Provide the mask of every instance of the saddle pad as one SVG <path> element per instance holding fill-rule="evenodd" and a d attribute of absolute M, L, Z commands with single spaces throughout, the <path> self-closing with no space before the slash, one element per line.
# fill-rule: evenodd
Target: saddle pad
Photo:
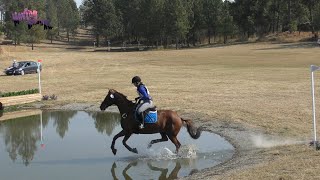
<path fill-rule="evenodd" d="M 157 121 L 157 111 L 149 111 L 149 113 L 145 115 L 145 120 L 144 118 L 145 122 L 146 123 L 156 123 Z"/>

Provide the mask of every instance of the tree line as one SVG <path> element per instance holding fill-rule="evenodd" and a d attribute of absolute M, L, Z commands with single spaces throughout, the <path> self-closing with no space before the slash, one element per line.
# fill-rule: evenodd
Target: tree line
<path fill-rule="evenodd" d="M 13 0 L 0 0 L 0 4 L 4 6 L 5 11 L 5 15 L 4 22 L 1 26 L 2 26 L 2 30 L 8 38 L 13 40 L 15 44 L 20 44 L 21 42 L 28 43 L 36 43 L 45 38 L 52 40 L 59 36 L 57 36 L 62 29 L 67 33 L 67 37 L 68 41 L 72 35 L 76 35 L 76 31 L 80 21 L 79 11 L 74 0 Z M 35 25 L 31 27 L 27 25 L 27 22 L 19 22 L 19 24 L 14 24 L 12 20 L 12 12 L 21 12 L 25 9 L 34 10 L 38 10 L 38 18 L 48 20 L 52 29 L 48 29 L 44 26 Z"/>
<path fill-rule="evenodd" d="M 207 43 L 211 44 L 219 40 L 225 44 L 229 38 L 236 37 L 245 40 L 252 36 L 262 37 L 270 33 L 287 31 L 291 32 L 296 31 L 311 31 L 316 34 L 320 27 L 320 0 L 237 0 L 233 1 L 213 0 L 84 0 L 81 6 L 77 8 L 74 0 L 0 0 L 5 6 L 6 12 L 6 22 L 4 28 L 6 35 L 11 38 L 16 38 L 17 40 L 35 38 L 38 40 L 42 38 L 54 38 L 62 30 L 66 30 L 68 39 L 70 35 L 75 35 L 78 25 L 90 27 L 98 45 L 104 44 L 108 41 L 119 42 L 142 43 L 146 45 L 159 46 L 168 46 L 172 44 L 183 44 L 189 46 Z M 54 28 L 49 31 L 40 31 L 40 27 L 36 27 L 30 30 L 21 27 L 16 29 L 10 19 L 10 12 L 22 10 L 26 7 L 30 9 L 37 9 L 42 16 L 50 20 Z"/>

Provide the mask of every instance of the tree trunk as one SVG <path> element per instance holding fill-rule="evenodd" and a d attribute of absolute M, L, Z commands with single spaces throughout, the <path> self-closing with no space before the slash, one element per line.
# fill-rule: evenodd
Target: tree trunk
<path fill-rule="evenodd" d="M 58 32 L 58 37 L 60 34 L 60 23 L 58 21 L 58 28 L 57 26 Z"/>
<path fill-rule="evenodd" d="M 272 25 L 272 33 L 276 32 L 275 31 L 275 26 L 276 16 L 276 12 L 275 5 L 276 7 L 275 1 L 276 0 L 273 1 L 274 7 L 273 12 Z"/>
<path fill-rule="evenodd" d="M 193 34 L 192 39 L 193 43 L 192 41 L 194 47 L 195 45 L 196 47 L 196 36 L 194 31 Z"/>
<path fill-rule="evenodd" d="M 178 46 L 179 40 L 180 39 L 176 38 L 176 49 L 180 48 Z"/>
<path fill-rule="evenodd" d="M 277 33 L 279 29 L 280 17 L 279 13 L 280 5 L 279 1 L 277 1 L 277 11 L 278 11 L 277 15 L 276 28 Z"/>
<path fill-rule="evenodd" d="M 311 1 L 309 5 L 309 12 L 311 27 L 313 35 L 315 33 L 313 19 L 313 11 L 312 7 L 314 7 L 314 0 L 309 0 Z"/>
<path fill-rule="evenodd" d="M 70 41 L 69 34 L 69 30 L 67 30 L 67 41 L 69 42 Z"/>
<path fill-rule="evenodd" d="M 96 36 L 96 46 L 99 47 L 100 42 L 100 38 L 98 34 Z"/>
<path fill-rule="evenodd" d="M 208 43 L 210 46 L 211 42 L 211 37 L 210 39 L 211 35 L 211 32 L 209 27 L 208 30 Z"/>
<path fill-rule="evenodd" d="M 289 23 L 288 21 L 289 28 L 289 32 L 292 33 L 291 20 L 291 0 L 288 0 L 288 19 Z"/>

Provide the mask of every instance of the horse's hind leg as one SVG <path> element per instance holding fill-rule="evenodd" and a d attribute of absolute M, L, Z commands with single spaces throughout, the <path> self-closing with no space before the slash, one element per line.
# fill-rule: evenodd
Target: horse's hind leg
<path fill-rule="evenodd" d="M 132 148 L 126 144 L 126 142 L 130 137 L 132 134 L 130 133 L 131 134 L 126 134 L 122 142 L 123 142 L 123 145 L 130 151 L 134 153 L 137 153 L 138 155 L 138 152 L 136 148 Z"/>
<path fill-rule="evenodd" d="M 176 147 L 176 152 L 177 154 L 181 145 L 176 136 L 169 136 L 169 138 Z"/>
<path fill-rule="evenodd" d="M 166 134 L 164 133 L 160 133 L 162 137 L 163 138 L 159 139 L 151 140 L 149 144 L 148 143 L 148 147 L 149 149 L 152 145 L 153 144 L 165 141 L 168 141 L 168 138 Z"/>

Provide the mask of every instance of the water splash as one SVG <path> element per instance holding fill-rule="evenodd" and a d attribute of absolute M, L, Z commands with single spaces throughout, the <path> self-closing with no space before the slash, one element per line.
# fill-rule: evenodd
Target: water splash
<path fill-rule="evenodd" d="M 182 146 L 179 151 L 178 156 L 180 156 L 182 158 L 193 158 L 197 157 L 197 150 L 198 150 L 195 145 L 191 145 L 193 144 L 190 145 Z"/>
<path fill-rule="evenodd" d="M 268 148 L 278 146 L 291 145 L 298 144 L 302 144 L 306 142 L 306 141 L 288 138 L 272 137 L 268 137 L 264 135 L 258 134 L 260 135 L 258 135 L 254 134 L 256 135 L 251 135 L 251 138 L 250 138 L 254 146 L 260 148 Z"/>
<path fill-rule="evenodd" d="M 197 151 L 198 149 L 194 146 L 196 145 L 186 145 L 180 147 L 178 154 L 177 154 L 168 148 L 166 147 L 161 148 L 154 150 L 156 149 L 149 149 L 149 153 L 148 154 L 149 158 L 152 158 L 158 160 L 166 160 L 170 159 L 171 160 L 181 158 L 193 158 L 197 157 Z"/>

